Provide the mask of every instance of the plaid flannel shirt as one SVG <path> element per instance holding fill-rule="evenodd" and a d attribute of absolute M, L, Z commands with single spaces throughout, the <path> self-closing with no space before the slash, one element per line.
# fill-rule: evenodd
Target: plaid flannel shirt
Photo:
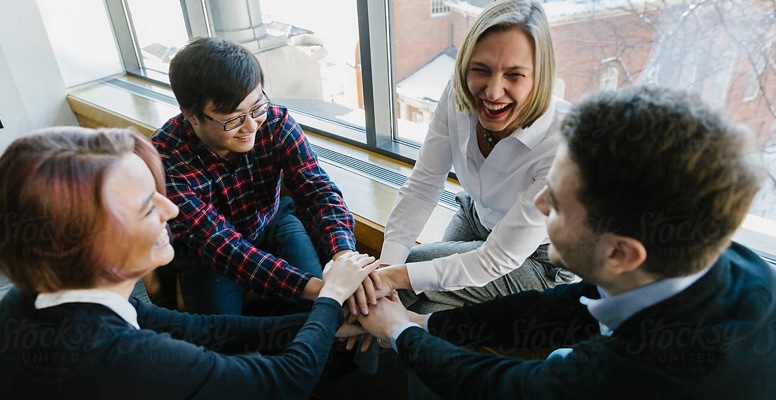
<path fill-rule="evenodd" d="M 312 276 L 297 269 L 285 261 L 252 245 L 277 213 L 282 175 L 283 183 L 291 192 L 295 202 L 298 216 L 308 228 L 312 240 L 322 255 L 328 257 L 341 250 L 355 250 L 354 221 L 338 189 L 320 166 L 301 129 L 283 106 L 271 104 L 266 120 L 258 130 L 254 148 L 242 155 L 236 165 L 210 151 L 195 134 L 190 124 L 180 115 L 172 118 L 153 136 L 152 141 L 161 155 L 166 174 L 167 197 L 180 208 L 180 214 L 169 223 L 176 242 L 195 252 L 217 272 L 245 285 L 263 297 L 297 298 Z"/>

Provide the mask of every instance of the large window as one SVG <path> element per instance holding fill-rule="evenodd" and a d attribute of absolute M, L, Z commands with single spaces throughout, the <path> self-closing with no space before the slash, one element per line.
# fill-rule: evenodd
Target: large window
<path fill-rule="evenodd" d="M 545 0 L 543 4 L 550 21 L 557 61 L 557 79 L 564 84 L 562 92 L 566 100 L 574 102 L 589 91 L 630 86 L 644 81 L 693 91 L 715 106 L 722 107 L 739 123 L 747 127 L 763 152 L 764 167 L 776 176 L 776 161 L 773 156 L 772 128 L 776 114 L 776 50 L 772 44 L 776 35 L 776 4 L 772 1 L 684 0 L 594 1 Z M 452 11 L 444 19 L 419 12 L 414 0 L 393 0 L 392 7 L 395 98 L 399 112 L 394 138 L 411 142 L 421 142 L 442 88 L 452 74 L 455 56 L 468 27 L 476 17 L 478 1 L 448 1 Z M 752 208 L 753 214 L 772 220 L 776 219 L 776 207 L 772 206 L 776 187 L 769 180 Z M 415 37 L 423 37 L 423 44 L 416 44 Z M 417 117 L 418 113 L 425 113 L 423 120 Z"/>
<path fill-rule="evenodd" d="M 167 74 L 169 61 L 175 54 L 189 40 L 180 0 L 126 0 L 134 29 L 134 37 L 137 44 L 137 49 L 141 56 L 142 68 L 162 74 Z"/>
<path fill-rule="evenodd" d="M 457 52 L 468 28 L 489 0 L 105 0 L 125 67 L 131 72 L 164 80 L 165 63 L 186 38 L 205 35 L 222 36 L 241 43 L 256 53 L 267 72 L 267 89 L 273 99 L 285 103 L 306 128 L 378 152 L 411 161 L 422 143 L 442 91 L 452 74 Z M 649 82 L 692 90 L 714 105 L 725 108 L 735 121 L 747 127 L 765 155 L 765 169 L 776 170 L 772 147 L 774 119 L 776 112 L 776 18 L 776 4 L 771 0 L 609 0 L 543 0 L 550 21 L 557 61 L 557 81 L 564 84 L 557 92 L 573 103 L 589 91 Z M 768 182 L 752 212 L 776 221 L 776 210 L 763 202 L 773 203 L 774 184 Z"/>

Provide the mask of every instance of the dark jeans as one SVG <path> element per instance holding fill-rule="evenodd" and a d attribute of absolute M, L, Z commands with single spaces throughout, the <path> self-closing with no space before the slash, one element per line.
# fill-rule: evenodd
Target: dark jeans
<path fill-rule="evenodd" d="M 176 270 L 185 309 L 189 312 L 204 314 L 231 314 L 238 315 L 243 313 L 243 307 L 248 287 L 216 272 L 195 253 L 189 249 L 176 247 L 176 255 L 173 261 L 163 268 Z M 291 197 L 281 197 L 278 213 L 265 230 L 253 244 L 256 247 L 286 261 L 294 267 L 310 273 L 320 278 L 322 274 L 322 266 L 314 245 L 300 220 L 295 215 L 295 207 Z M 292 307 L 295 301 L 267 301 L 268 307 L 284 307 L 285 303 Z"/>

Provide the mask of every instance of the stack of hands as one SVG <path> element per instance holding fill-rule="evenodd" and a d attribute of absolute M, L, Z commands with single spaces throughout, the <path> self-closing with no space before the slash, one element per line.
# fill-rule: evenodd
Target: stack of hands
<path fill-rule="evenodd" d="M 390 347 L 390 336 L 395 329 L 409 322 L 414 322 L 421 326 L 426 316 L 407 311 L 401 302 L 393 284 L 378 268 L 383 267 L 375 257 L 355 252 L 348 252 L 325 264 L 323 272 L 323 286 L 318 297 L 330 297 L 343 304 L 346 321 L 337 332 L 335 336 L 347 341 L 347 348 L 352 349 L 356 344 L 360 335 L 366 334 L 361 342 L 361 351 L 366 351 L 374 337 L 381 347 Z"/>

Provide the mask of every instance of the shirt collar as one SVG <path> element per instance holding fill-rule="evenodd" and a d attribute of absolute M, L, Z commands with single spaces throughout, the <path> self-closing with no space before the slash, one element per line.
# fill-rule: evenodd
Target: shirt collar
<path fill-rule="evenodd" d="M 547 136 L 547 132 L 555 118 L 556 98 L 553 96 L 546 112 L 541 115 L 532 125 L 524 129 L 518 129 L 509 136 L 514 137 L 517 139 L 530 149 L 534 148 L 537 145 Z"/>
<path fill-rule="evenodd" d="M 89 303 L 102 305 L 110 309 L 117 314 L 129 324 L 135 328 L 140 330 L 137 320 L 137 311 L 127 300 L 115 292 L 99 289 L 80 289 L 78 290 L 65 290 L 49 293 L 41 293 L 37 295 L 35 302 L 35 309 L 43 309 L 67 303 Z"/>
<path fill-rule="evenodd" d="M 592 299 L 582 296 L 579 301 L 586 306 L 591 315 L 599 321 L 602 335 L 608 336 L 626 320 L 637 313 L 647 308 L 679 293 L 690 286 L 707 273 L 711 269 L 711 265 L 692 275 L 663 279 L 614 296 L 608 297 L 599 286 L 598 290 L 601 295 L 601 299 Z"/>

